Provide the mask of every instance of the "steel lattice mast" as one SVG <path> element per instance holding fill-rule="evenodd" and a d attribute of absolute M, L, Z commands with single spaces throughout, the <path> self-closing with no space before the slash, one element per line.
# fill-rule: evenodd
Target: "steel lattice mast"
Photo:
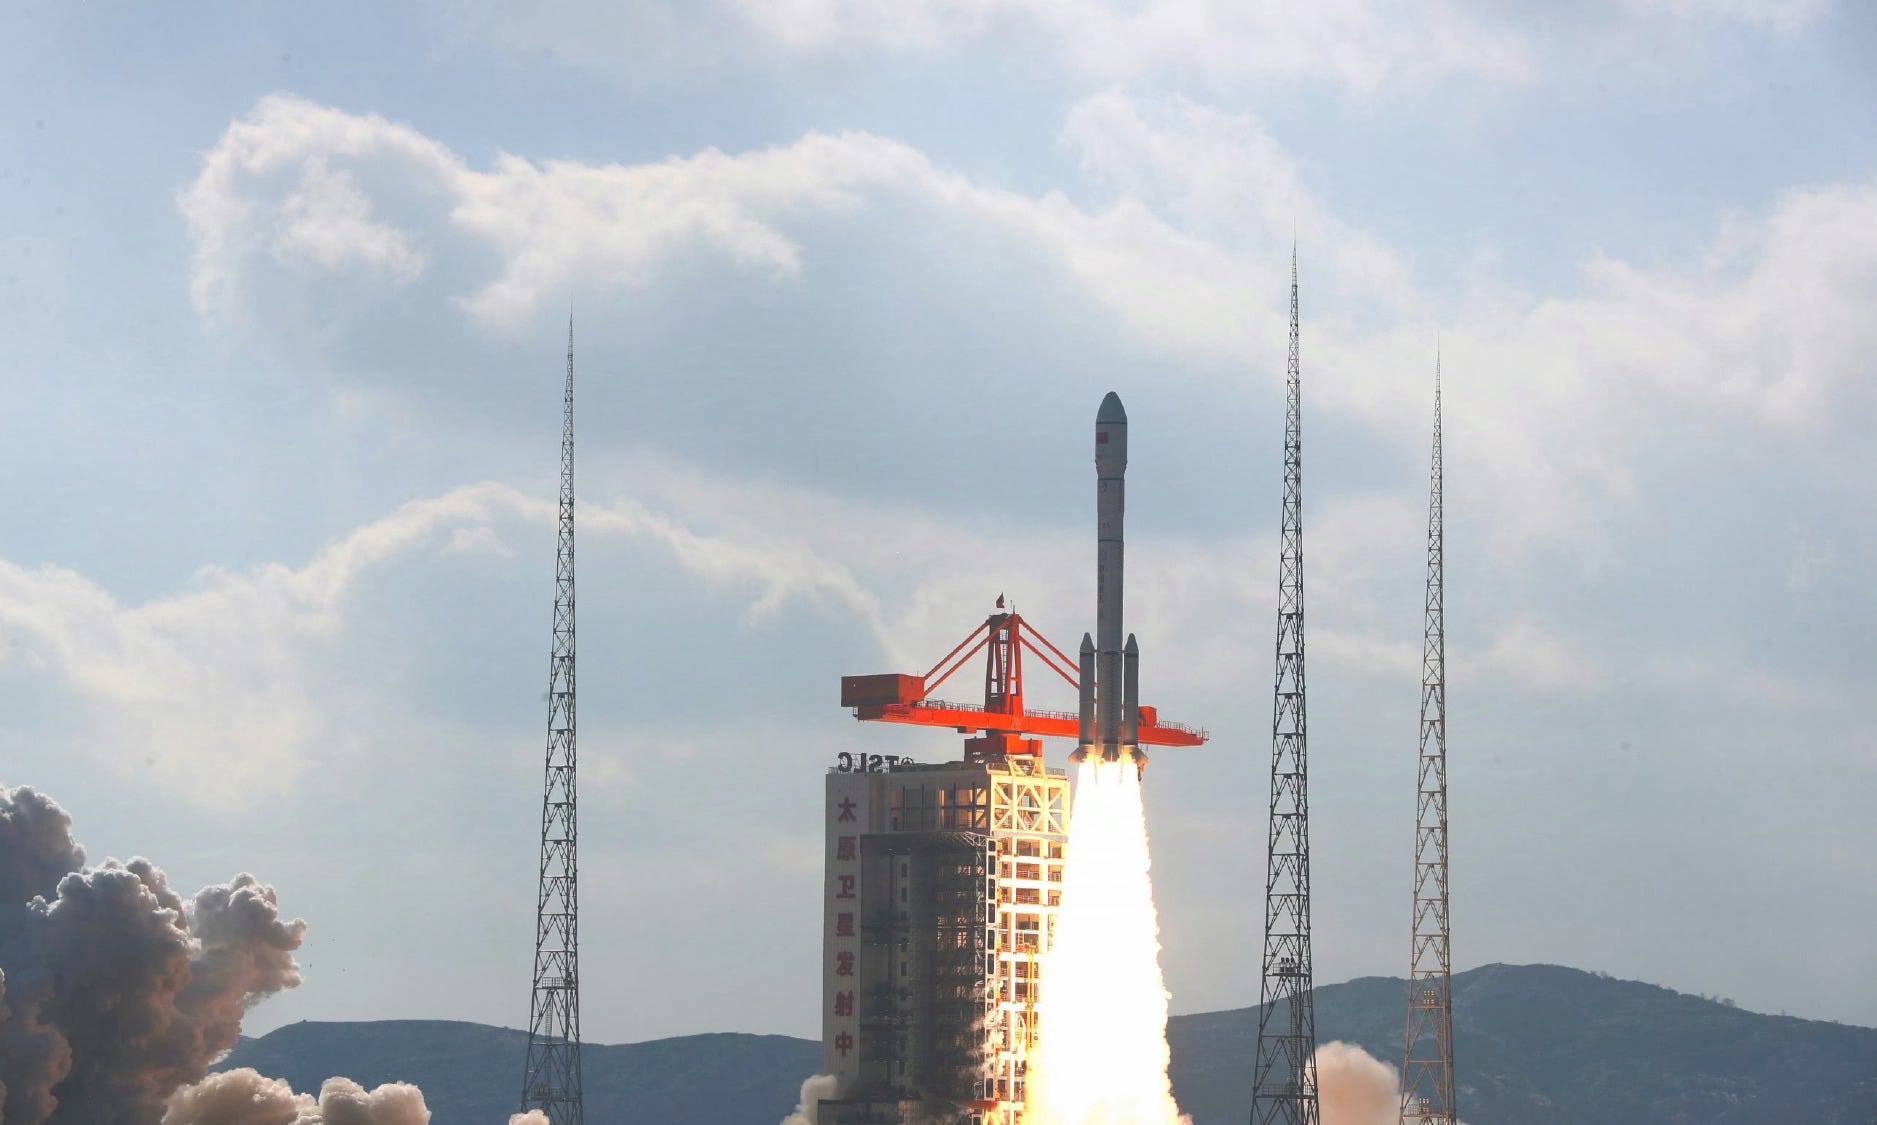
<path fill-rule="evenodd" d="M 573 331 L 570 317 L 565 387 L 553 636 L 550 669 L 550 708 L 542 811 L 535 960 L 522 1108 L 542 1110 L 553 1125 L 584 1125 L 579 1017 L 576 753 L 574 526 Z"/>
<path fill-rule="evenodd" d="M 1413 917 L 1401 1122 L 1456 1124 L 1451 1004 L 1444 639 L 1444 571 L 1440 365 L 1437 352 L 1435 408 L 1431 461 L 1424 632 L 1423 682 L 1420 719 Z"/>
<path fill-rule="evenodd" d="M 1281 551 L 1261 1004 L 1251 1119 L 1253 1125 L 1317 1125 L 1319 1118 L 1316 1076 L 1310 917 L 1301 487 L 1299 322 L 1296 252 L 1293 248 L 1281 535 Z"/>

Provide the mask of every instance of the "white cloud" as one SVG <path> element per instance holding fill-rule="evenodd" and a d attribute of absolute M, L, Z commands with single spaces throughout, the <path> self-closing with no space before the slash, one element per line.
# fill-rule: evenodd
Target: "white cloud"
<path fill-rule="evenodd" d="M 1639 679 L 1658 690 L 1738 706 L 1743 702 L 1764 708 L 1801 710 L 1814 713 L 1830 710 L 1859 693 L 1830 673 L 1792 673 L 1773 660 L 1756 662 L 1719 644 L 1700 646 L 1677 644 L 1634 656 L 1632 665 Z"/>
<path fill-rule="evenodd" d="M 51 674 L 80 700 L 92 724 L 87 743 L 100 761 L 130 772 L 147 771 L 158 783 L 195 802 L 238 804 L 282 793 L 293 786 L 312 759 L 339 754 L 356 736 L 337 702 L 359 686 L 328 682 L 313 667 L 319 651 L 343 640 L 347 600 L 365 575 L 398 559 L 432 549 L 440 554 L 498 543 L 491 523 L 506 516 L 551 523 L 555 506 L 502 484 L 483 483 L 411 503 L 322 546 L 302 568 L 272 563 L 242 574 L 205 566 L 189 591 L 129 607 L 80 573 L 54 565 L 30 570 L 0 558 L 0 660 L 18 660 L 31 674 Z M 817 556 L 803 544 L 702 534 L 664 514 L 629 499 L 610 507 L 581 507 L 583 533 L 630 538 L 657 547 L 704 581 L 753 593 L 752 616 L 759 619 L 790 599 L 801 598 L 868 620 L 876 615 L 872 600 L 839 563 Z"/>
<path fill-rule="evenodd" d="M 1877 184 L 1790 191 L 1764 221 L 1738 220 L 1723 231 L 1702 261 L 1677 268 L 1648 270 L 1600 256 L 1585 271 L 1596 295 L 1588 300 L 1546 308 L 1556 327 L 1578 336 L 1585 363 L 1608 371 L 1614 380 L 1642 381 L 1689 405 L 1721 404 L 1796 429 L 1823 421 L 1842 393 L 1865 381 L 1869 357 L 1877 347 L 1877 325 L 1865 313 L 1877 291 Z"/>
<path fill-rule="evenodd" d="M 199 312 L 219 311 L 241 297 L 256 259 L 269 258 L 284 266 L 335 267 L 356 263 L 391 267 L 398 280 L 409 281 L 422 272 L 423 259 L 397 227 L 372 218 L 374 208 L 353 169 L 331 167 L 335 162 L 370 162 L 412 179 L 420 192 L 431 187 L 439 171 L 454 162 L 446 149 L 408 127 L 394 126 L 376 115 L 352 116 L 282 95 L 264 98 L 250 117 L 232 123 L 218 145 L 205 157 L 201 174 L 179 201 L 196 242 L 192 294 Z"/>
<path fill-rule="evenodd" d="M 457 237 L 500 262 L 496 276 L 457 296 L 474 316 L 492 325 L 512 326 L 579 275 L 625 285 L 641 284 L 674 251 L 717 251 L 740 263 L 786 277 L 800 271 L 797 246 L 776 226 L 776 218 L 800 208 L 832 209 L 852 200 L 848 187 L 886 180 L 925 160 L 907 147 L 861 134 L 811 135 L 792 147 L 729 157 L 712 149 L 688 158 L 632 167 L 552 161 L 540 164 L 503 154 L 490 172 L 479 172 L 411 127 L 373 115 L 353 115 L 286 95 L 272 95 L 229 126 L 180 202 L 197 245 L 192 293 L 203 314 L 256 316 L 254 286 L 268 264 L 346 274 L 356 264 L 389 271 L 400 284 L 413 280 L 426 269 L 421 243 Z M 393 197 L 405 227 L 372 217 L 382 211 L 360 188 L 368 180 L 371 192 Z"/>
<path fill-rule="evenodd" d="M 478 0 L 439 0 L 439 6 L 457 32 L 500 50 L 551 54 L 596 67 L 671 67 L 675 57 L 696 66 L 719 61 L 724 55 L 803 57 L 851 56 L 865 53 L 979 50 L 1004 44 L 1052 62 L 1084 80 L 1105 83 L 1172 75 L 1219 84 L 1322 78 L 1361 94 L 1452 75 L 1478 76 L 1494 82 L 1525 82 L 1535 77 L 1531 48 L 1515 33 L 1477 18 L 1464 4 L 1439 0 L 1394 5 L 1377 0 L 1330 0 L 1308 5 L 1190 0 L 718 0 L 682 7 L 666 4 L 624 6 L 565 0 L 519 12 Z"/>
<path fill-rule="evenodd" d="M 1877 297 L 1877 185 L 1828 186 L 1788 193 L 1766 217 L 1732 219 L 1696 260 L 1647 268 L 1603 255 L 1585 265 L 1578 293 L 1536 300 L 1507 295 L 1499 279 L 1482 278 L 1455 315 L 1439 315 L 1417 289 L 1412 263 L 1333 214 L 1303 188 L 1296 167 L 1255 120 L 1179 100 L 1143 101 L 1112 92 L 1088 98 L 1071 113 L 1062 135 L 1109 197 L 1096 205 L 987 185 L 942 168 L 908 144 L 863 133 L 808 134 L 792 144 L 731 155 L 713 150 L 639 166 L 500 158 L 483 172 L 408 127 L 276 96 L 230 127 L 184 200 L 197 241 L 196 293 L 206 312 L 238 309 L 267 328 L 292 324 L 291 305 L 323 262 L 337 278 L 359 263 L 407 277 L 429 255 L 480 265 L 438 277 L 429 301 L 453 300 L 482 331 L 527 331 L 572 288 L 657 285 L 666 266 L 721 255 L 729 268 L 812 290 L 817 276 L 809 235 L 888 219 L 904 230 L 982 231 L 1050 263 L 1123 334 L 1168 357 L 1168 378 L 1229 365 L 1273 373 L 1284 350 L 1286 259 L 1293 223 L 1304 242 L 1305 362 L 1310 405 L 1354 421 L 1401 449 L 1423 444 L 1431 342 L 1440 321 L 1447 363 L 1450 454 L 1502 552 L 1571 541 L 1592 560 L 1609 510 L 1632 500 L 1634 464 L 1652 437 L 1692 416 L 1797 430 L 1829 426 L 1869 396 L 1865 357 L 1877 351 L 1877 322 L 1861 314 Z M 345 184 L 341 204 L 295 210 L 307 180 Z M 344 308 L 344 293 L 318 322 L 333 333 L 377 306 Z M 1207 389 L 1229 403 L 1248 392 L 1229 386 Z"/>
<path fill-rule="evenodd" d="M 713 150 L 645 165 L 590 165 L 501 155 L 485 173 L 406 126 L 277 94 L 228 127 L 182 202 L 197 246 L 193 292 L 203 314 L 276 325 L 312 267 L 325 265 L 341 276 L 352 263 L 398 262 L 401 280 L 424 268 L 419 246 L 455 241 L 464 260 L 495 263 L 483 273 L 437 281 L 484 329 L 518 329 L 577 284 L 603 289 L 650 284 L 678 258 L 719 252 L 744 269 L 787 281 L 805 275 L 800 227 L 856 211 L 929 212 L 955 216 L 1044 252 L 1141 339 L 1197 357 L 1238 359 L 1282 345 L 1282 310 L 1248 316 L 1249 294 L 1281 292 L 1285 271 L 1270 250 L 1288 243 L 1295 221 L 1336 250 L 1331 269 L 1346 287 L 1399 302 L 1410 297 L 1401 263 L 1331 219 L 1299 188 L 1292 168 L 1253 121 L 1173 102 L 1168 128 L 1149 122 L 1150 113 L 1116 94 L 1092 99 L 1074 114 L 1064 135 L 1090 166 L 1124 190 L 1102 208 L 1082 208 L 1057 192 L 1029 197 L 938 168 L 919 149 L 867 133 L 808 134 L 792 144 L 731 155 Z M 1241 223 L 1231 246 L 1207 238 L 1229 180 L 1250 184 L 1259 222 Z M 1126 189 L 1149 176 L 1168 194 L 1194 202 L 1169 219 Z M 306 181 L 346 184 L 346 204 L 309 208 L 300 203 Z M 397 210 L 409 230 L 359 216 Z M 1213 165 L 1205 183 L 1192 181 L 1202 152 Z M 360 183 L 391 207 L 353 198 Z M 268 272 L 284 262 L 295 270 L 285 285 Z"/>
<path fill-rule="evenodd" d="M 355 708 L 393 705 L 372 695 L 370 661 L 347 660 L 360 675 L 337 680 L 318 658 L 347 644 L 347 606 L 363 580 L 397 562 L 450 553 L 499 561 L 507 557 L 497 525 L 513 517 L 544 525 L 556 518 L 553 503 L 490 481 L 413 502 L 325 544 L 301 567 L 272 563 L 241 573 L 205 566 L 188 591 L 129 607 L 80 573 L 55 566 L 31 570 L 0 559 L 0 657 L 34 676 L 50 676 L 81 701 L 92 728 L 83 737 L 96 756 L 200 803 L 237 805 L 291 789 L 311 762 L 339 758 L 360 734 Z M 785 604 L 807 604 L 868 629 L 893 667 L 921 668 L 968 629 L 960 606 L 988 608 L 997 582 L 1061 645 L 1093 597 L 1085 582 L 1086 540 L 1069 532 L 991 533 L 962 522 L 760 481 L 711 478 L 687 467 L 648 465 L 634 471 L 645 483 L 642 495 L 579 509 L 582 536 L 630 540 L 651 547 L 714 589 L 745 601 L 748 625 L 759 628 Z M 1134 543 L 1130 606 L 1150 651 L 1180 655 L 1180 690 L 1189 697 L 1234 690 L 1265 649 L 1274 547 L 1268 536 L 1207 543 L 1140 535 Z M 1372 501 L 1323 503 L 1312 530 L 1316 589 L 1332 602 L 1356 605 L 1322 614 L 1320 658 L 1371 673 L 1362 588 L 1376 555 L 1368 547 L 1391 523 Z M 602 781 L 629 786 L 629 774 L 601 766 Z M 984 574 L 983 561 L 1003 558 L 995 575 Z"/>
<path fill-rule="evenodd" d="M 1438 1 L 1393 5 L 1369 0 L 1339 0 L 1309 5 L 1227 3 L 1222 0 L 1167 0 L 1141 5 L 1112 3 L 1090 7 L 1053 0 L 1041 0 L 1033 9 L 1082 71 L 1103 80 L 1123 80 L 1174 72 L 1222 85 L 1247 79 L 1329 78 L 1358 94 L 1372 94 L 1385 87 L 1423 84 L 1442 76 L 1469 75 L 1497 82 L 1524 83 L 1537 77 L 1530 49 L 1518 36 L 1472 18 L 1462 6 Z"/>
<path fill-rule="evenodd" d="M 1482 652 L 1449 654 L 1455 674 L 1471 680 L 1496 680 L 1518 684 L 1543 694 L 1578 694 L 1596 691 L 1607 684 L 1607 670 L 1598 666 L 1592 659 L 1579 652 L 1568 639 L 1531 617 L 1521 616 L 1500 622 L 1492 630 L 1488 649 Z"/>
<path fill-rule="evenodd" d="M 791 50 L 813 50 L 834 47 L 933 48 L 960 38 L 975 38 L 986 33 L 1003 17 L 1027 14 L 1042 6 L 1030 0 L 912 0 L 903 4 L 874 0 L 731 0 L 726 8 L 757 33 Z"/>
<path fill-rule="evenodd" d="M 191 590 L 139 606 L 126 606 L 80 573 L 51 565 L 33 571 L 0 559 L 0 626 L 9 636 L 8 650 L 23 650 L 75 694 L 92 720 L 92 747 L 101 761 L 132 772 L 144 767 L 164 785 L 204 804 L 278 794 L 293 785 L 310 747 L 337 734 L 305 666 L 310 651 L 339 633 L 345 593 L 363 573 L 427 541 L 444 528 L 487 521 L 511 493 L 484 487 L 410 505 L 325 546 L 301 569 L 271 564 L 240 575 L 209 566 L 200 571 Z"/>
<path fill-rule="evenodd" d="M 1291 236 L 1308 249 L 1314 288 L 1328 276 L 1345 296 L 1371 299 L 1397 315 L 1413 310 L 1418 303 L 1409 266 L 1402 258 L 1336 216 L 1304 186 L 1299 167 L 1251 113 L 1231 114 L 1178 96 L 1146 100 L 1110 90 L 1083 100 L 1070 111 L 1062 138 L 1079 154 L 1083 170 L 1125 198 L 1142 200 L 1178 228 L 1239 253 L 1252 252 L 1267 258 Z"/>
<path fill-rule="evenodd" d="M 790 601 L 799 599 L 849 613 L 877 627 L 880 614 L 875 596 L 860 583 L 842 561 L 815 550 L 800 539 L 749 524 L 740 524 L 728 535 L 701 534 L 684 523 L 628 497 L 584 513 L 579 524 L 585 530 L 616 533 L 653 543 L 665 550 L 689 572 L 713 582 L 759 590 L 747 613 L 749 622 L 760 622 Z M 697 516 L 709 509 L 696 509 Z"/>
<path fill-rule="evenodd" d="M 1786 579 L 1787 590 L 1796 593 L 1815 588 L 1837 571 L 1839 559 L 1835 541 L 1827 538 L 1821 542 L 1799 536 L 1793 541 Z"/>
<path fill-rule="evenodd" d="M 372 204 L 351 172 L 330 170 L 323 159 L 305 162 L 299 182 L 283 202 L 274 253 L 286 264 L 302 261 L 328 271 L 341 271 L 356 263 L 379 268 L 400 284 L 412 282 L 424 271 L 424 258 L 400 231 L 372 219 Z"/>
<path fill-rule="evenodd" d="M 485 555 L 503 558 L 513 557 L 514 551 L 503 541 L 491 526 L 480 525 L 471 527 L 460 527 L 453 530 L 445 548 L 446 553 L 473 555 Z"/>
<path fill-rule="evenodd" d="M 1624 6 L 1636 13 L 1668 16 L 1683 20 L 1729 21 L 1761 26 L 1786 34 L 1795 33 L 1825 17 L 1835 7 L 1834 0 L 1624 0 Z"/>

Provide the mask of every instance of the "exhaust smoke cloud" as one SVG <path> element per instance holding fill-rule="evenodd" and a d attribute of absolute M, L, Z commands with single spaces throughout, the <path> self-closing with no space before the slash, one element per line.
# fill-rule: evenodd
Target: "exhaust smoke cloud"
<path fill-rule="evenodd" d="M 348 1078 L 329 1078 L 317 1097 L 294 1093 L 286 1081 L 264 1077 L 252 1069 L 243 1068 L 216 1074 L 173 1095 L 161 1125 L 428 1125 L 431 1115 L 418 1087 L 405 1083 L 388 1083 L 368 1092 Z"/>
<path fill-rule="evenodd" d="M 247 874 L 203 889 L 187 900 L 171 889 L 162 871 L 145 858 L 88 866 L 65 809 L 32 787 L 0 787 L 0 1121 L 7 1125 L 428 1125 L 431 1115 L 417 1086 L 393 1082 L 368 1091 L 347 1078 L 328 1078 L 316 1098 L 245 1068 L 208 1076 L 208 1068 L 236 1042 L 244 1012 L 267 996 L 301 984 L 300 968 L 293 955 L 303 941 L 305 922 L 282 920 L 274 890 Z M 545 1116 L 537 1112 L 512 1116 L 508 1125 L 549 1125 Z"/>
<path fill-rule="evenodd" d="M 1358 1045 L 1341 1041 L 1333 1041 L 1318 1047 L 1314 1057 L 1317 1074 L 1321 1125 L 1397 1125 L 1400 1105 L 1399 1079 L 1396 1067 L 1372 1057 Z"/>
<path fill-rule="evenodd" d="M 1167 1076 L 1168 1052 L 1165 1034 L 1169 1000 L 1158 963 L 1158 924 L 1152 895 L 1149 854 L 1137 765 L 1125 759 L 1119 762 L 1085 761 L 1078 766 L 1064 886 L 1054 942 L 1042 965 L 1039 1046 L 1029 1063 L 1026 1120 L 1031 1125 L 1172 1125 L 1189 1122 L 1177 1109 Z"/>
<path fill-rule="evenodd" d="M 819 1100 L 835 1098 L 839 1083 L 833 1075 L 815 1075 L 805 1080 L 802 1085 L 798 1105 L 792 1113 L 782 1121 L 780 1125 L 819 1125 L 817 1107 Z"/>
<path fill-rule="evenodd" d="M 212 1060 L 235 1044 L 244 1010 L 266 996 L 300 983 L 294 952 L 302 941 L 304 922 L 281 920 L 274 891 L 245 874 L 184 899 L 171 889 L 162 871 L 142 857 L 87 868 L 66 811 L 35 789 L 0 787 L 0 1111 L 8 1125 L 81 1125 L 157 1121 L 170 1092 L 203 1079 Z"/>
<path fill-rule="evenodd" d="M 1397 1068 L 1370 1055 L 1359 1045 L 1341 1041 L 1333 1041 L 1319 1047 L 1314 1055 L 1318 1079 L 1321 1125 L 1398 1125 L 1401 1093 Z"/>

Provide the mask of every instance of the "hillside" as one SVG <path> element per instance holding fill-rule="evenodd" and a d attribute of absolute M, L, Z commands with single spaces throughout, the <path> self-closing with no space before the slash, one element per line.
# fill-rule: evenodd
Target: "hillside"
<path fill-rule="evenodd" d="M 1877 1125 L 1877 1030 L 1749 1012 L 1662 988 L 1555 966 L 1491 965 L 1455 977 L 1455 1025 L 1462 1110 L 1473 1125 L 1767 1125 Z M 500 1125 L 515 1105 L 525 1037 L 518 1031 L 441 1020 L 295 1024 L 241 1044 L 223 1066 L 251 1066 L 311 1091 L 328 1075 L 344 1074 L 370 1085 L 401 1078 L 423 1086 L 437 1125 Z M 596 1124 L 645 1121 L 668 1125 L 774 1125 L 791 1107 L 801 1080 L 819 1064 L 818 1044 L 788 1037 L 717 1033 L 616 1046 L 588 1045 L 583 1056 L 588 1119 Z M 1169 1028 L 1175 1093 L 1197 1125 L 1238 1125 L 1247 1111 L 1257 1012 L 1242 1009 L 1173 1018 Z M 1344 1038 L 1398 1065 L 1406 984 L 1397 978 L 1363 978 L 1317 990 L 1319 1042 Z"/>
<path fill-rule="evenodd" d="M 290 1081 L 296 1090 L 315 1092 L 324 1078 L 338 1073 L 370 1086 L 400 1079 L 422 1086 L 436 1125 L 503 1125 L 517 1105 L 527 1034 L 454 1020 L 297 1023 L 240 1044 L 219 1069 L 246 1066 Z M 724 1033 L 680 1037 L 626 1045 L 585 1044 L 582 1054 L 586 1117 L 594 1125 L 640 1121 L 671 1125 L 722 1125 L 741 1122 L 777 1123 L 794 1105 L 801 1082 L 820 1064 L 819 1043 L 787 1037 Z"/>
<path fill-rule="evenodd" d="M 1564 967 L 1490 965 L 1456 975 L 1454 988 L 1457 1081 L 1462 1112 L 1472 1125 L 1869 1125 L 1877 1122 L 1877 1030 L 1754 1013 L 1648 984 L 1616 980 Z M 1246 1009 L 1175 1018 L 1168 1027 L 1176 1097 L 1198 1125 L 1232 1125 L 1246 1116 L 1249 1082 L 1245 1061 L 1255 1052 L 1256 1010 Z M 1399 1067 L 1405 1023 L 1405 981 L 1392 978 L 1363 978 L 1317 989 L 1319 1043 L 1342 1038 Z"/>

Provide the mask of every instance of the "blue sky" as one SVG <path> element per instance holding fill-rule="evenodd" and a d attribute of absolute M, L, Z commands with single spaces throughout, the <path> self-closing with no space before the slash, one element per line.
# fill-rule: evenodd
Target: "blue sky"
<path fill-rule="evenodd" d="M 1006 592 L 1060 644 L 1087 628 L 1093 597 L 1087 428 L 1103 391 L 1119 390 L 1132 418 L 1130 613 L 1150 703 L 1216 733 L 1206 751 L 1158 758 L 1147 791 L 1174 1010 L 1238 1006 L 1255 998 L 1288 253 L 1296 233 L 1303 283 L 1317 957 L 1322 979 L 1405 971 L 1428 397 L 1437 333 L 1447 372 L 1455 954 L 1459 964 L 1552 960 L 1804 1015 L 1877 1025 L 1873 608 L 1877 235 L 1877 16 L 1830 0 L 1607 0 L 1561 17 L 1544 4 L 1071 4 L 1054 0 L 817 0 L 504 6 L 442 0 L 399 7 L 15 3 L 0 28 L 0 781 L 40 785 L 70 808 L 93 857 L 147 853 L 189 887 L 252 869 L 308 924 L 306 985 L 255 1010 L 251 1030 L 303 1018 L 450 1017 L 518 1024 L 525 1013 L 547 645 L 560 358 L 570 306 L 580 337 L 584 1023 L 601 1042 L 705 1030 L 814 1032 L 821 771 L 841 749 L 950 755 L 954 737 L 857 726 L 833 704 L 841 673 L 924 670 Z"/>

